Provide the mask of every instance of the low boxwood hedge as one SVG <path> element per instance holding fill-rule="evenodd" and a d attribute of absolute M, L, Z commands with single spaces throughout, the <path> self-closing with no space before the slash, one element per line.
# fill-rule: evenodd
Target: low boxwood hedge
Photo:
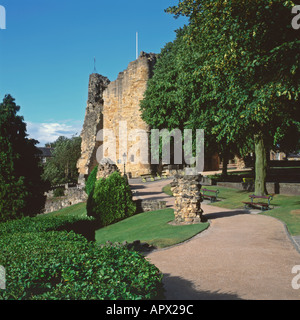
<path fill-rule="evenodd" d="M 6 290 L 0 290 L 0 299 L 45 300 L 90 300 L 94 299 L 107 300 L 128 300 L 151 299 L 155 298 L 159 291 L 162 276 L 157 268 L 149 263 L 143 256 L 122 246 L 107 246 L 101 247 L 92 242 L 88 242 L 85 238 L 72 232 L 60 231 L 13 233 L 0 236 L 0 264 L 6 268 Z"/>
<path fill-rule="evenodd" d="M 26 232 L 24 233 L 35 232 L 50 231 L 71 230 L 73 225 L 81 221 L 92 221 L 92 218 L 86 217 L 67 216 L 63 216 L 53 217 L 45 215 L 46 216 L 29 217 L 25 217 L 21 219 L 12 220 L 5 222 L 0 223 L 0 238 L 2 235 L 20 232 Z"/>
<path fill-rule="evenodd" d="M 94 299 L 107 300 L 130 300 L 155 298 L 160 290 L 162 277 L 158 269 L 152 265 L 141 255 L 122 246 L 106 246 L 102 247 L 80 235 L 72 231 L 78 222 L 89 222 L 92 218 L 67 217 L 63 216 L 55 217 L 40 216 L 33 218 L 28 217 L 18 220 L 13 220 L 0 224 L 0 264 L 6 268 L 6 290 L 0 290 L 0 299 L 43 300 L 90 300 Z"/>

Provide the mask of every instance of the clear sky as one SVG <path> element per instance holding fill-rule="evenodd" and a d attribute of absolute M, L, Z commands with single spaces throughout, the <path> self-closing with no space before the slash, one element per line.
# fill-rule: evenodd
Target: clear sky
<path fill-rule="evenodd" d="M 96 71 L 114 81 L 119 73 L 127 68 L 128 64 L 136 58 L 136 32 L 139 32 L 139 51 L 159 53 L 166 43 L 175 39 L 175 30 L 187 23 L 186 19 L 182 18 L 176 19 L 171 15 L 164 12 L 167 7 L 178 4 L 178 0 L 116 0 L 112 1 L 96 0 L 0 0 L 0 4 L 6 8 L 6 30 L 0 30 L 0 101 L 8 92 L 16 99 L 16 103 L 21 106 L 20 115 L 24 116 L 29 136 L 40 141 L 40 145 L 53 141 L 60 135 L 70 136 L 74 134 L 80 134 L 84 118 L 87 96 L 89 75 L 94 69 L 94 56 L 96 59 Z"/>

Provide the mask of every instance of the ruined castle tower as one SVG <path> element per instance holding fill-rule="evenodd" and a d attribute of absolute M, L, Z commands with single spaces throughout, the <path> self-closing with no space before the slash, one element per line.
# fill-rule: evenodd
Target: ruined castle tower
<path fill-rule="evenodd" d="M 103 128 L 103 92 L 107 87 L 110 82 L 107 78 L 95 73 L 90 75 L 89 81 L 88 94 L 88 98 L 84 122 L 83 127 L 81 134 L 82 141 L 81 148 L 81 156 L 78 161 L 77 166 L 79 173 L 79 183 L 85 183 L 85 180 L 90 173 L 97 164 L 96 157 L 96 153 L 100 143 L 96 140 L 97 132 Z"/>
<path fill-rule="evenodd" d="M 113 160 L 122 172 L 124 167 L 123 158 L 123 153 L 126 153 L 126 172 L 131 174 L 132 177 L 137 177 L 143 174 L 150 173 L 151 168 L 149 162 L 143 164 L 136 161 L 139 158 L 141 150 L 134 151 L 134 147 L 137 143 L 139 139 L 138 131 L 149 132 L 150 129 L 146 123 L 141 119 L 140 102 L 143 98 L 147 85 L 148 80 L 152 77 L 153 72 L 153 68 L 156 62 L 156 55 L 151 53 L 149 54 L 142 52 L 137 60 L 131 62 L 126 70 L 120 73 L 115 81 L 111 82 L 105 77 L 95 73 L 90 75 L 87 106 L 83 128 L 81 135 L 82 139 L 81 156 L 77 164 L 79 175 L 79 183 L 84 183 L 87 177 L 98 163 L 96 154 L 100 146 L 104 143 L 97 139 L 97 134 L 102 129 L 110 131 L 115 136 L 115 156 Z M 104 150 L 103 157 L 113 158 Z M 138 133 L 134 137 L 130 136 L 132 132 Z M 148 144 L 143 147 L 148 149 Z"/>

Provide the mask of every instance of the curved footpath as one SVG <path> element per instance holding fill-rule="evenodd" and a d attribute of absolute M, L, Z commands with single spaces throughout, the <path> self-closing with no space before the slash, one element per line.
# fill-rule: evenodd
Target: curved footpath
<path fill-rule="evenodd" d="M 300 254 L 289 236 L 283 223 L 276 219 L 271 217 L 255 214 L 242 210 L 231 210 L 215 207 L 202 203 L 204 214 L 209 220 L 211 224 L 209 228 L 189 241 L 169 248 L 155 251 L 147 255 L 147 259 L 159 268 L 164 275 L 165 296 L 167 300 L 224 300 L 238 299 L 261 300 L 300 300 L 300 290 L 293 289 L 292 280 L 297 275 L 292 273 L 292 268 L 296 265 L 300 265 Z M 169 207 L 173 207 L 174 199 L 162 193 L 162 187 L 170 182 L 170 180 L 162 180 L 154 182 L 143 183 L 130 180 L 131 186 L 137 191 L 136 196 L 142 198 L 166 200 Z M 300 278 L 296 283 L 300 284 Z"/>

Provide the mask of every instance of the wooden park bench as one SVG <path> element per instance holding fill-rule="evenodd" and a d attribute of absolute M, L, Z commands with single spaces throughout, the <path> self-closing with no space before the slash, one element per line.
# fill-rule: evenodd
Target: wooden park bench
<path fill-rule="evenodd" d="M 210 190 L 205 188 L 203 189 L 202 190 L 202 195 L 204 199 L 210 199 L 211 202 L 215 202 L 217 200 L 217 196 L 219 192 L 219 190 Z"/>
<path fill-rule="evenodd" d="M 245 204 L 245 208 L 260 208 L 262 211 L 271 209 L 270 204 L 271 200 L 273 199 L 273 195 L 261 196 L 257 196 L 253 194 L 248 197 L 252 200 L 249 202 L 242 202 Z M 255 201 L 256 200 L 258 201 Z"/>

